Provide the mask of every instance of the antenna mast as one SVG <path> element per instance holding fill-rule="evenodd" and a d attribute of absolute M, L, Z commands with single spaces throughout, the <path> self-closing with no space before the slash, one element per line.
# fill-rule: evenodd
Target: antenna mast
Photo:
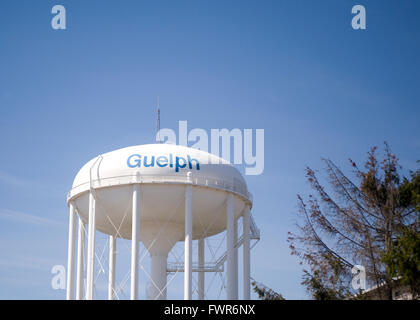
<path fill-rule="evenodd" d="M 157 116 L 156 129 L 156 133 L 155 138 L 157 143 L 161 143 L 160 136 L 160 112 L 159 95 L 157 98 Z"/>

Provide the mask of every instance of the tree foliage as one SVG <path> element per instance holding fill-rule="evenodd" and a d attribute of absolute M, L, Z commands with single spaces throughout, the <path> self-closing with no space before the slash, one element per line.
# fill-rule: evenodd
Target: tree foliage
<path fill-rule="evenodd" d="M 354 265 L 361 265 L 365 268 L 368 284 L 379 286 L 378 292 L 380 299 L 392 299 L 393 274 L 382 257 L 392 250 L 398 238 L 408 229 L 418 233 L 419 227 L 419 194 L 418 172 L 409 179 L 400 177 L 401 168 L 396 157 L 390 150 L 386 142 L 382 159 L 378 159 L 376 146 L 370 150 L 363 169 L 350 159 L 354 179 L 348 178 L 330 159 L 323 159 L 327 180 L 327 186 L 322 185 L 316 172 L 310 168 L 306 167 L 306 178 L 314 191 L 306 200 L 298 194 L 298 200 L 300 221 L 297 225 L 297 232 L 289 233 L 288 239 L 292 254 L 297 255 L 309 270 L 304 270 L 303 283 L 314 299 L 339 299 L 356 294 L 351 285 L 351 270 Z"/>
<path fill-rule="evenodd" d="M 409 286 L 414 297 L 415 298 L 420 297 L 420 233 L 409 230 L 404 232 L 404 234 L 398 238 L 390 250 L 384 254 L 383 261 L 387 265 L 390 275 L 401 280 L 402 283 Z"/>
<path fill-rule="evenodd" d="M 304 271 L 303 280 L 302 284 L 307 288 L 307 290 L 315 300 L 340 300 L 344 298 L 343 294 L 342 294 L 341 290 L 337 290 L 333 288 L 323 281 L 319 274 L 319 273 L 316 269 L 312 274 L 305 270 Z"/>
<path fill-rule="evenodd" d="M 252 284 L 254 292 L 256 292 L 259 298 L 259 299 L 266 300 L 285 300 L 283 296 L 279 293 L 278 293 L 264 285 L 264 284 L 254 281 L 250 284 Z"/>
<path fill-rule="evenodd" d="M 417 215 L 417 222 L 405 228 L 401 235 L 394 241 L 388 251 L 383 254 L 383 261 L 387 267 L 390 275 L 401 280 L 402 283 L 409 286 L 415 299 L 420 297 L 420 238 L 419 225 L 420 215 Z M 415 211 L 420 212 L 420 170 L 411 173 L 411 179 L 405 178 L 400 188 L 400 201 L 407 206 L 414 207 Z"/>

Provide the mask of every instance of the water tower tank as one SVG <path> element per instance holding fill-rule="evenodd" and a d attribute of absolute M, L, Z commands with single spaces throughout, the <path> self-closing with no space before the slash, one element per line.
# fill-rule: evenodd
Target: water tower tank
<path fill-rule="evenodd" d="M 67 198 L 70 210 L 69 256 L 67 298 L 73 297 L 76 215 L 79 217 L 79 228 L 83 225 L 88 225 L 87 281 L 86 298 L 93 298 L 93 277 L 95 242 L 95 231 L 97 230 L 110 236 L 110 276 L 109 287 L 111 291 L 115 281 L 115 242 L 118 237 L 132 240 L 131 298 L 136 299 L 138 288 L 138 244 L 140 240 L 149 251 L 151 258 L 151 279 L 153 284 L 149 298 L 154 299 L 166 299 L 166 278 L 168 253 L 177 241 L 185 241 L 185 299 L 191 299 L 191 241 L 203 239 L 227 230 L 227 293 L 230 298 L 237 298 L 237 262 L 234 258 L 235 242 L 234 222 L 240 217 L 244 217 L 244 228 L 249 229 L 249 212 L 252 206 L 252 199 L 244 179 L 238 170 L 227 161 L 209 153 L 188 147 L 168 144 L 150 144 L 128 147 L 103 154 L 87 162 L 77 174 Z M 249 252 L 244 257 L 244 277 L 249 277 Z M 244 235 L 244 252 L 249 250 L 249 230 Z M 83 269 L 83 261 L 79 262 L 77 267 Z M 243 289 L 250 291 L 248 282 Z M 81 260 L 83 255 L 78 251 L 78 256 Z M 76 294 L 82 295 L 78 287 Z M 84 248 L 79 244 L 79 251 Z M 112 291 L 108 297 L 113 298 Z"/>

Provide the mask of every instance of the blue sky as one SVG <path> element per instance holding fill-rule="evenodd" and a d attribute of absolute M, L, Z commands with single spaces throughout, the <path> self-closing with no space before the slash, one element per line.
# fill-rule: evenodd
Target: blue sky
<path fill-rule="evenodd" d="M 288 231 L 292 230 L 297 209 L 296 194 L 309 192 L 304 176 L 305 165 L 322 170 L 321 157 L 328 157 L 348 171 L 348 157 L 362 162 L 369 147 L 388 141 L 405 169 L 415 169 L 420 155 L 420 139 L 418 125 L 420 114 L 420 1 L 325 0 L 227 1 L 14 1 L 0 1 L 0 299 L 64 299 L 64 291 L 51 289 L 51 267 L 57 264 L 66 265 L 68 211 L 65 200 L 75 175 L 81 166 L 96 155 L 122 147 L 153 142 L 156 97 L 160 96 L 162 127 L 177 129 L 178 120 L 188 120 L 188 128 L 249 128 L 265 130 L 265 169 L 262 175 L 245 177 L 254 196 L 253 214 L 262 234 L 262 239 L 253 250 L 252 276 L 291 299 L 308 298 L 301 286 L 301 268 L 290 254 L 286 240 Z M 367 30 L 354 31 L 351 27 L 351 7 L 356 4 L 365 5 L 367 12 Z M 56 4 L 65 5 L 67 12 L 67 30 L 51 29 L 51 7 Z"/>

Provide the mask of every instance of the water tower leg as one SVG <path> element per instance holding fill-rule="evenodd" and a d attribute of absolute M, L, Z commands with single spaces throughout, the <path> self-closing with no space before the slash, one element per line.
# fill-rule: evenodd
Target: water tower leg
<path fill-rule="evenodd" d="M 74 300 L 74 281 L 75 249 L 76 227 L 76 215 L 73 203 L 70 203 L 69 226 L 68 250 L 67 278 L 66 295 L 66 300 Z"/>
<path fill-rule="evenodd" d="M 250 210 L 248 206 L 244 211 L 243 218 L 243 278 L 243 291 L 244 289 L 243 296 L 243 300 L 250 300 L 250 235 L 249 237 L 250 231 Z"/>
<path fill-rule="evenodd" d="M 227 300 L 235 300 L 235 295 L 234 290 L 235 286 L 234 279 L 235 275 L 235 271 L 234 242 L 234 196 L 230 193 L 227 200 L 226 214 L 227 222 L 227 238 L 226 236 L 227 242 L 226 244 L 227 248 Z"/>
<path fill-rule="evenodd" d="M 132 236 L 131 267 L 131 281 L 130 300 L 138 300 L 138 285 L 139 263 L 139 257 L 140 223 L 140 187 L 138 184 L 134 184 L 133 189 L 133 194 L 132 217 Z"/>
<path fill-rule="evenodd" d="M 86 300 L 93 300 L 94 278 L 95 252 L 96 220 L 96 202 L 92 193 L 89 193 L 89 210 L 88 233 L 88 242 L 87 265 L 87 277 Z"/>
<path fill-rule="evenodd" d="M 198 276 L 198 299 L 200 300 L 204 300 L 204 283 L 205 277 L 204 279 L 205 274 L 203 269 L 204 267 L 204 238 L 202 238 L 198 240 L 198 265 L 199 269 Z"/>
<path fill-rule="evenodd" d="M 77 260 L 77 267 L 76 290 L 76 300 L 80 300 L 84 299 L 83 295 L 84 291 L 84 265 L 85 231 L 85 226 L 81 218 L 79 216 L 78 223 L 78 237 Z"/>
<path fill-rule="evenodd" d="M 115 296 L 115 278 L 116 268 L 115 270 L 116 262 L 116 236 L 114 235 L 110 235 L 109 238 L 109 265 L 108 286 L 108 300 L 114 300 Z"/>
<path fill-rule="evenodd" d="M 192 296 L 192 186 L 187 186 L 185 194 L 185 239 L 184 260 L 185 258 L 184 265 L 184 300 L 191 300 Z"/>

